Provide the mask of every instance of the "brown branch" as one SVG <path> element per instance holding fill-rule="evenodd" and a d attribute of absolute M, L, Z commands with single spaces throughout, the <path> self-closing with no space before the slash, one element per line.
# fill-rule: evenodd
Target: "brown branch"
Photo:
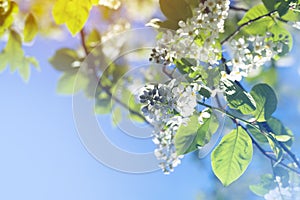
<path fill-rule="evenodd" d="M 233 6 L 230 6 L 231 11 L 232 10 L 239 11 L 247 12 L 249 10 L 247 9 Z"/>
<path fill-rule="evenodd" d="M 266 17 L 271 17 L 273 13 L 274 14 L 276 11 L 277 13 L 277 10 L 273 10 L 275 11 L 272 11 L 264 15 L 262 15 L 253 19 L 250 20 L 244 23 L 239 26 L 238 27 L 235 31 L 228 36 L 222 41 L 221 40 L 221 45 L 222 45 L 228 41 L 228 40 L 232 39 L 235 35 L 239 33 L 240 30 L 244 27 L 249 25 L 254 22 Z"/>

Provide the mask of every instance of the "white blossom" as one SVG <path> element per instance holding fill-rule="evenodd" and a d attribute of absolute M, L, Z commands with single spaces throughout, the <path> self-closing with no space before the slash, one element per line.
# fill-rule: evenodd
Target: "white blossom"
<path fill-rule="evenodd" d="M 169 31 L 164 32 L 162 37 L 158 40 L 156 50 L 157 54 L 152 52 L 150 60 L 159 63 L 167 65 L 171 63 L 175 59 L 179 59 L 183 57 L 195 58 L 196 60 L 213 64 L 218 64 L 219 56 L 221 52 L 220 46 L 216 42 L 219 37 L 219 33 L 224 32 L 224 21 L 228 15 L 230 0 L 207 0 L 204 4 L 200 3 L 198 7 L 193 10 L 193 17 L 189 18 L 185 21 L 178 21 L 179 28 L 176 32 L 172 33 Z M 196 37 L 203 45 L 198 45 L 195 41 Z"/>
<path fill-rule="evenodd" d="M 236 39 L 231 40 L 230 45 L 232 52 L 233 56 L 231 60 L 226 64 L 232 67 L 232 72 L 228 75 L 226 75 L 229 80 L 236 81 L 240 81 L 243 77 L 247 77 L 252 72 L 256 70 L 272 59 L 276 55 L 282 52 L 283 45 L 287 41 L 282 41 L 274 42 L 270 40 L 271 34 L 266 34 L 266 36 L 251 36 L 247 38 L 242 37 L 235 40 Z"/>
<path fill-rule="evenodd" d="M 180 125 L 185 124 L 189 121 L 189 117 L 196 111 L 195 108 L 197 104 L 196 92 L 199 87 L 195 83 L 191 84 L 185 83 L 178 79 L 172 79 L 168 84 L 146 85 L 140 92 L 140 102 L 144 104 L 141 110 L 148 121 L 154 126 L 153 137 L 153 141 L 157 146 L 155 151 L 155 155 L 160 162 L 160 167 L 162 168 L 163 172 L 167 174 L 173 171 L 174 167 L 180 164 L 180 160 L 183 156 L 177 155 L 174 143 L 174 136 Z"/>

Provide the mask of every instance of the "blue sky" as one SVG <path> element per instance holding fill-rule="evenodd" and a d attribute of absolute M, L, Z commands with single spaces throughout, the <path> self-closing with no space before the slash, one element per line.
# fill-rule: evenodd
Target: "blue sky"
<path fill-rule="evenodd" d="M 78 200 L 95 200 L 110 199 L 115 200 L 128 199 L 132 200 L 175 199 L 194 199 L 203 192 L 213 192 L 214 187 L 219 188 L 220 184 L 213 178 L 208 157 L 203 160 L 196 160 L 194 155 L 187 156 L 173 174 L 166 176 L 159 171 L 145 174 L 132 174 L 116 171 L 105 166 L 96 160 L 85 149 L 78 136 L 73 119 L 72 102 L 72 97 L 55 94 L 55 88 L 60 74 L 51 67 L 47 60 L 61 47 L 71 47 L 77 43 L 76 39 L 63 43 L 55 41 L 50 41 L 39 38 L 33 48 L 25 47 L 26 53 L 34 55 L 38 58 L 42 70 L 38 73 L 34 68 L 29 83 L 25 84 L 17 74 L 10 74 L 8 70 L 0 74 L 0 89 L 1 95 L 0 114 L 0 156 L 1 160 L 0 171 L 0 199 L 18 200 L 16 199 L 45 200 L 63 200 L 67 199 Z M 283 110 L 276 113 L 296 133 L 298 126 L 299 113 L 295 108 L 299 102 L 297 93 L 291 93 L 287 91 L 299 91 L 299 76 L 297 72 L 297 65 L 293 68 L 279 69 L 281 89 L 285 89 L 285 96 L 280 98 L 279 109 Z M 256 199 L 245 188 L 246 186 L 241 182 L 255 183 L 259 180 L 252 175 L 259 174 L 270 169 L 268 162 L 258 155 L 254 158 L 252 163 L 240 182 L 236 182 L 228 189 L 219 189 L 224 193 L 235 192 L 244 194 L 243 199 Z M 124 143 L 124 147 L 137 147 L 145 144 L 148 150 L 151 145 L 147 140 L 140 141 L 121 134 L 122 132 L 108 124 L 107 128 L 117 143 Z M 101 120 L 110 120 L 105 117 Z M 256 169 L 262 169 L 261 173 Z M 295 150 L 299 152 L 296 145 Z M 290 102 L 296 106 L 291 106 Z"/>

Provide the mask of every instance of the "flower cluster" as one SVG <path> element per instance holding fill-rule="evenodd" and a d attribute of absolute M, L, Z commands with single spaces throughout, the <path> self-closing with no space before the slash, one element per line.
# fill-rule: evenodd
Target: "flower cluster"
<path fill-rule="evenodd" d="M 207 0 L 203 3 L 200 3 L 198 7 L 193 10 L 193 17 L 189 18 L 185 21 L 179 21 L 178 25 L 180 27 L 176 32 L 166 31 L 158 41 L 157 44 L 156 52 L 151 54 L 151 60 L 152 60 L 158 63 L 169 64 L 173 60 L 168 58 L 177 58 L 188 57 L 197 59 L 198 61 L 207 62 L 211 64 L 217 64 L 221 53 L 220 43 L 218 42 L 219 34 L 224 31 L 224 22 L 228 15 L 230 0 Z M 165 57 L 168 60 L 163 60 Z"/>
<path fill-rule="evenodd" d="M 265 36 L 251 36 L 247 38 L 242 37 L 237 40 L 233 39 L 230 44 L 233 54 L 232 60 L 227 63 L 228 65 L 232 67 L 231 72 L 228 76 L 228 79 L 235 81 L 240 81 L 243 77 L 247 77 L 250 73 L 254 71 L 269 61 L 276 55 L 282 52 L 283 45 L 288 41 L 282 40 L 275 42 L 271 40 L 272 35 L 269 33 Z"/>
<path fill-rule="evenodd" d="M 140 102 L 145 105 L 141 108 L 142 112 L 149 122 L 154 126 L 153 137 L 153 141 L 157 146 L 155 153 L 157 159 L 161 161 L 160 166 L 165 174 L 169 174 L 180 162 L 180 158 L 184 157 L 176 154 L 176 150 L 174 144 L 174 135 L 181 124 L 186 124 L 190 116 L 194 113 L 197 102 L 196 92 L 198 88 L 196 86 L 186 85 L 175 79 L 173 79 L 168 84 L 148 85 L 142 89 L 140 97 Z"/>

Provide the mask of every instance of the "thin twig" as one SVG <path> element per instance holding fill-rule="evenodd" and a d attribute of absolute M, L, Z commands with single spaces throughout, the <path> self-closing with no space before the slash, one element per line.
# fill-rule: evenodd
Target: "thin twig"
<path fill-rule="evenodd" d="M 294 153 L 293 153 L 281 142 L 279 142 L 279 144 L 284 150 L 292 159 L 295 163 L 300 170 L 300 164 L 297 158 Z"/>
<path fill-rule="evenodd" d="M 247 9 L 234 6 L 230 6 L 231 11 L 232 10 L 239 11 L 247 12 L 249 10 Z"/>
<path fill-rule="evenodd" d="M 272 11 L 264 15 L 262 15 L 253 19 L 250 20 L 244 23 L 239 26 L 238 27 L 235 31 L 228 36 L 222 41 L 221 40 L 221 45 L 222 45 L 228 41 L 228 40 L 232 39 L 235 35 L 239 33 L 240 30 L 244 27 L 249 25 L 254 22 L 266 17 L 271 17 L 273 13 L 274 14 L 276 11 L 277 13 L 277 10 L 273 10 L 275 11 Z"/>
<path fill-rule="evenodd" d="M 113 100 L 125 108 L 133 114 L 139 117 L 145 121 L 147 124 L 148 122 L 144 116 L 140 113 L 132 109 L 127 105 L 111 93 L 110 89 L 102 85 L 100 79 L 97 75 L 97 73 L 95 67 L 92 67 L 93 72 L 95 75 L 96 81 L 98 82 L 98 86 Z M 81 44 L 84 50 L 85 54 L 86 57 L 89 53 L 87 46 L 85 42 L 85 34 L 83 28 L 80 32 L 80 34 Z"/>
<path fill-rule="evenodd" d="M 268 152 L 264 150 L 253 137 L 247 128 L 241 125 L 240 126 L 247 132 L 251 139 L 253 144 L 257 147 L 260 152 L 272 161 L 277 162 L 277 159 L 271 156 L 267 153 Z M 280 165 L 294 172 L 299 175 L 300 175 L 300 172 L 297 170 L 289 166 L 281 161 L 281 162 L 277 163 Z"/>

